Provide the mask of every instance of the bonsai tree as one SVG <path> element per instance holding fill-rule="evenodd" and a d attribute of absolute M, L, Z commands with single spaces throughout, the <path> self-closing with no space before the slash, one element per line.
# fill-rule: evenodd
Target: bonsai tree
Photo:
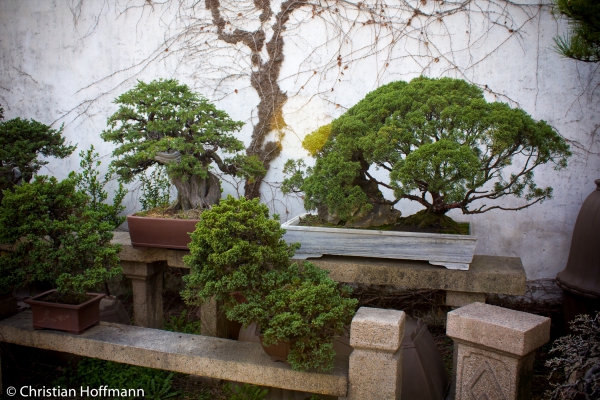
<path fill-rule="evenodd" d="M 564 139 L 544 121 L 535 121 L 524 111 L 499 102 L 488 103 L 479 88 L 462 80 L 447 78 L 434 79 L 419 77 L 408 83 L 398 81 L 383 86 L 371 93 L 328 126 L 320 129 L 306 138 L 304 144 L 315 156 L 316 162 L 305 177 L 297 162 L 288 161 L 285 172 L 289 175 L 283 186 L 285 191 L 305 191 L 305 209 L 319 209 L 319 214 L 331 222 L 345 222 L 347 226 L 366 225 L 378 226 L 397 222 L 398 212 L 392 208 L 401 199 L 409 199 L 422 205 L 425 209 L 404 222 L 411 225 L 445 227 L 454 222 L 444 214 L 453 209 L 459 209 L 466 214 L 482 213 L 493 209 L 518 210 L 552 197 L 552 187 L 539 188 L 534 180 L 533 170 L 539 166 L 551 162 L 557 169 L 565 167 L 570 151 Z M 524 198 L 522 204 L 513 207 L 498 202 L 504 195 Z M 394 197 L 390 200 L 382 195 L 381 188 L 391 189 Z M 503 170 L 510 166 L 510 174 L 503 175 Z M 373 174 L 378 168 L 384 174 Z"/>
<path fill-rule="evenodd" d="M 0 122 L 0 202 L 2 198 L 2 190 L 11 189 L 22 182 L 30 182 L 33 176 L 47 161 L 39 160 L 38 156 L 65 158 L 73 152 L 76 146 L 65 145 L 65 139 L 62 135 L 63 131 L 62 125 L 57 131 L 48 126 L 34 120 L 23 120 L 18 118 Z"/>
<path fill-rule="evenodd" d="M 335 353 L 333 349 L 333 339 L 342 335 L 346 326 L 350 324 L 355 313 L 358 300 L 350 298 L 351 288 L 346 285 L 340 285 L 328 277 L 328 271 L 322 270 L 307 261 L 300 266 L 294 262 L 287 270 L 274 270 L 269 272 L 259 291 L 250 291 L 244 292 L 247 302 L 234 304 L 226 309 L 227 318 L 240 322 L 246 327 L 255 321 L 259 324 L 263 338 L 262 342 L 265 347 L 282 342 L 291 342 L 291 347 L 287 360 L 294 370 L 304 371 L 310 369 L 328 371 L 332 369 Z"/>
<path fill-rule="evenodd" d="M 155 80 L 148 84 L 140 81 L 134 88 L 119 96 L 114 102 L 119 105 L 119 110 L 108 119 L 108 129 L 101 134 L 103 140 L 118 144 L 112 155 L 117 158 L 111 164 L 121 178 L 128 182 L 152 166 L 158 164 L 165 165 L 170 179 L 177 190 L 177 198 L 169 209 L 176 210 L 202 209 L 218 202 L 221 196 L 219 179 L 211 170 L 214 163 L 222 173 L 248 178 L 265 173 L 257 157 L 246 157 L 240 153 L 244 148 L 243 143 L 232 135 L 242 127 L 242 122 L 234 121 L 223 111 L 219 110 L 207 100 L 175 80 Z M 219 151 L 233 155 L 228 158 L 221 158 Z"/>
<path fill-rule="evenodd" d="M 15 187 L 14 192 L 5 190 L 0 213 L 0 243 L 12 243 L 12 249 L 0 258 L 1 281 L 6 286 L 17 282 L 21 284 L 44 280 L 54 282 L 59 293 L 81 295 L 105 281 L 121 273 L 118 255 L 121 246 L 111 244 L 113 225 L 103 218 L 103 214 L 89 207 L 90 198 L 76 189 L 77 179 L 73 173 L 66 179 L 59 182 L 54 177 L 38 176 L 31 182 Z M 79 302 L 83 297 L 75 296 L 79 298 L 64 301 Z"/>
<path fill-rule="evenodd" d="M 184 277 L 186 287 L 181 296 L 190 305 L 199 305 L 213 296 L 222 302 L 237 303 L 232 293 L 241 292 L 245 293 L 259 289 L 269 271 L 285 269 L 299 244 L 288 245 L 283 239 L 284 232 L 277 217 L 270 218 L 267 206 L 259 203 L 258 199 L 248 200 L 244 198 L 238 199 L 229 196 L 218 204 L 202 213 L 195 231 L 191 234 L 190 255 L 185 257 L 184 261 L 190 268 L 190 274 Z"/>

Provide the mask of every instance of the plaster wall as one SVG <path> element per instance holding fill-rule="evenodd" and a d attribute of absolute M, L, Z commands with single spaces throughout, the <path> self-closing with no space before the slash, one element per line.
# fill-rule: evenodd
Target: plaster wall
<path fill-rule="evenodd" d="M 473 221 L 479 240 L 476 254 L 521 256 L 529 279 L 553 278 L 566 264 L 574 222 L 583 200 L 595 188 L 594 179 L 600 178 L 600 146 L 598 138 L 600 122 L 597 66 L 560 58 L 552 49 L 554 35 L 566 33 L 566 23 L 553 17 L 547 4 L 530 2 L 518 7 L 507 2 L 503 11 L 488 1 L 472 0 L 437 24 L 415 16 L 408 25 L 409 14 L 399 9 L 395 17 L 406 22 L 396 30 L 353 28 L 347 23 L 359 15 L 348 10 L 345 21 L 323 18 L 311 18 L 310 8 L 295 11 L 286 30 L 284 56 L 279 83 L 288 98 L 283 110 L 287 126 L 279 134 L 283 134 L 283 152 L 273 163 L 261 190 L 263 200 L 286 221 L 303 211 L 301 198 L 282 195 L 278 188 L 286 158 L 304 158 L 309 166 L 313 162 L 300 144 L 306 134 L 337 117 L 375 88 L 394 80 L 409 80 L 422 74 L 430 77 L 448 76 L 466 79 L 484 88 L 488 101 L 503 101 L 522 108 L 536 119 L 545 119 L 569 141 L 574 154 L 565 170 L 555 171 L 550 164 L 540 167 L 535 174 L 539 187 L 553 186 L 555 198 L 521 211 L 494 211 L 469 217 L 453 211 L 452 218 Z M 111 100 L 135 85 L 137 79 L 176 78 L 208 97 L 233 118 L 247 122 L 239 137 L 249 144 L 259 98 L 250 84 L 251 65 L 248 51 L 241 45 L 226 45 L 215 40 L 208 49 L 199 41 L 183 41 L 181 33 L 199 19 L 207 17 L 203 2 L 156 1 L 0 0 L 0 104 L 5 108 L 5 118 L 32 118 L 57 128 L 64 123 L 67 142 L 78 143 L 78 150 L 66 160 L 52 160 L 39 172 L 65 178 L 69 171 L 79 169 L 78 152 L 94 145 L 103 159 L 102 170 L 107 168 L 113 147 L 99 138 L 108 116 L 117 110 Z M 251 1 L 229 2 L 232 27 L 256 28 Z M 139 184 L 132 184 L 126 202 L 128 214 L 138 209 Z M 405 215 L 418 211 L 419 207 L 404 200 L 397 205 Z M 434 2 L 403 2 L 415 8 L 437 7 Z M 235 184 L 225 186 L 225 193 L 243 193 Z M 521 204 L 519 199 L 507 199 L 505 204 L 512 206 Z M 244 19 L 236 21 L 236 7 L 243 11 Z M 341 38 L 335 29 L 351 32 Z M 337 64 L 337 55 L 342 55 L 341 68 Z M 273 0 L 274 11 L 282 3 Z"/>

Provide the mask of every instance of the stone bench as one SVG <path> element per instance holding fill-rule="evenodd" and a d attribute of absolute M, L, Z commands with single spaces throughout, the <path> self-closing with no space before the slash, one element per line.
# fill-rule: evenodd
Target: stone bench
<path fill-rule="evenodd" d="M 526 276 L 520 258 L 475 255 L 468 271 L 453 270 L 431 265 L 423 261 L 397 260 L 355 257 L 329 256 L 307 260 L 330 272 L 330 277 L 339 282 L 349 283 L 397 286 L 408 289 L 429 289 L 446 291 L 446 304 L 453 307 L 458 307 L 474 302 L 485 302 L 485 294 L 524 295 L 526 288 Z M 152 248 L 134 248 L 131 244 L 128 232 L 115 232 L 114 242 L 123 245 L 120 255 L 125 275 L 133 281 L 134 317 L 135 325 L 161 328 L 163 323 L 163 311 L 161 291 L 162 285 L 162 272 L 168 267 L 187 268 L 182 259 L 189 251 Z M 215 304 L 206 304 L 202 310 L 202 321 L 207 333 L 217 335 L 220 330 L 217 323 L 217 309 Z"/>
<path fill-rule="evenodd" d="M 397 399 L 401 386 L 402 348 L 401 343 L 404 335 L 405 315 L 403 311 L 375 309 L 363 307 L 358 311 L 351 324 L 351 347 L 355 349 L 350 356 L 336 355 L 333 370 L 327 373 L 294 371 L 285 363 L 273 362 L 258 343 L 241 342 L 201 335 L 195 335 L 120 324 L 102 322 L 79 335 L 49 330 L 34 330 L 32 323 L 32 316 L 30 310 L 0 321 L 0 341 L 25 346 L 50 350 L 123 363 L 219 379 L 332 396 L 350 400 L 371 399 Z M 0 372 L 0 394 L 4 391 Z M 391 365 L 396 368 L 381 368 Z"/>

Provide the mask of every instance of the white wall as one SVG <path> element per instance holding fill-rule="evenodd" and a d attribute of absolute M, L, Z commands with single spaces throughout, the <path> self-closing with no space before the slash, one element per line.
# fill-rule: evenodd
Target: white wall
<path fill-rule="evenodd" d="M 395 80 L 409 80 L 421 74 L 433 77 L 448 76 L 463 78 L 486 88 L 488 100 L 504 101 L 524 109 L 535 118 L 549 121 L 570 143 L 574 153 L 566 170 L 554 171 L 551 166 L 541 166 L 535 174 L 540 186 L 553 186 L 554 199 L 518 212 L 495 211 L 467 218 L 456 212 L 451 217 L 474 221 L 479 239 L 477 253 L 521 257 L 529 279 L 551 278 L 565 266 L 575 219 L 583 200 L 595 187 L 593 180 L 600 177 L 600 147 L 598 137 L 600 95 L 598 66 L 560 58 L 552 49 L 552 37 L 566 31 L 566 23 L 554 20 L 547 7 L 533 3 L 523 6 L 475 0 L 460 6 L 431 2 L 387 3 L 418 7 L 427 12 L 438 10 L 448 13 L 440 20 L 416 16 L 407 24 L 411 12 L 389 8 L 386 14 L 397 22 L 393 30 L 349 25 L 337 17 L 311 18 L 310 8 L 295 11 L 287 29 L 280 85 L 290 98 L 284 108 L 286 127 L 282 154 L 273 164 L 262 189 L 264 201 L 285 219 L 303 211 L 299 199 L 282 196 L 277 189 L 283 162 L 288 158 L 309 157 L 299 144 L 306 134 L 335 118 L 379 85 Z M 32 118 L 57 127 L 64 123 L 66 140 L 79 145 L 76 153 L 93 145 L 100 151 L 106 169 L 113 146 L 99 139 L 107 117 L 117 109 L 110 101 L 135 85 L 136 79 L 176 78 L 208 97 L 235 119 L 247 122 L 239 137 L 249 144 L 259 98 L 249 84 L 249 61 L 245 49 L 211 42 L 210 55 L 194 53 L 203 43 L 171 40 L 195 19 L 207 18 L 201 1 L 194 10 L 179 6 L 179 1 L 159 1 L 0 0 L 0 103 L 4 107 L 6 120 L 15 117 Z M 75 154 L 65 160 L 53 160 L 40 172 L 65 177 L 70 170 L 78 169 L 79 157 Z M 251 13 L 251 0 L 233 1 L 228 16 L 234 21 L 237 7 L 249 18 L 257 16 Z M 403 201 L 398 205 L 406 216 L 419 208 Z M 128 212 L 138 208 L 135 189 L 128 198 Z M 335 27 L 350 32 L 340 43 Z M 349 68 L 337 68 L 337 54 Z M 358 15 L 351 10 L 343 15 L 351 19 Z M 239 27 L 247 27 L 251 23 L 242 18 Z M 217 80 L 227 75 L 231 78 L 216 85 Z M 507 204 L 519 204 L 518 200 L 507 200 Z"/>

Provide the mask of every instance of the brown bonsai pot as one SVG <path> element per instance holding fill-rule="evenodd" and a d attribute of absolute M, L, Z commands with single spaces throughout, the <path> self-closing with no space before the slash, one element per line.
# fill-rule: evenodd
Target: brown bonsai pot
<path fill-rule="evenodd" d="M 155 247 L 188 250 L 188 245 L 191 241 L 189 233 L 194 232 L 198 219 L 179 219 L 163 218 L 141 217 L 130 215 L 127 219 L 131 241 L 132 245 L 138 247 Z"/>
<path fill-rule="evenodd" d="M 13 315 L 17 314 L 18 309 L 17 304 L 17 299 L 10 293 L 6 294 L 0 295 L 0 320 L 7 318 Z"/>
<path fill-rule="evenodd" d="M 64 331 L 75 334 L 80 334 L 88 328 L 99 323 L 100 319 L 99 305 L 100 301 L 105 295 L 97 293 L 87 293 L 90 299 L 78 305 L 74 305 L 46 302 L 41 299 L 57 290 L 49 290 L 24 301 L 31 306 L 33 317 L 33 327 L 36 329 L 51 329 Z"/>
<path fill-rule="evenodd" d="M 273 345 L 267 346 L 263 345 L 263 336 L 260 330 L 259 324 L 258 326 L 257 324 L 255 333 L 259 338 L 264 351 L 269 355 L 272 361 L 277 362 L 277 361 L 284 362 L 289 365 L 287 358 L 292 347 L 297 340 L 298 339 L 292 339 L 288 341 L 284 341 Z"/>

